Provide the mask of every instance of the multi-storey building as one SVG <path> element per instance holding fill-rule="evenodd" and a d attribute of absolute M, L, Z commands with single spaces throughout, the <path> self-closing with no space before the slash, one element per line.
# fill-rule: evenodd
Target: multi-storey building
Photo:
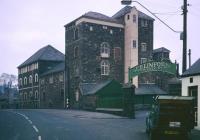
<path fill-rule="evenodd" d="M 48 97 L 52 97 L 46 94 L 50 94 L 49 89 L 46 85 L 45 87 L 47 92 L 44 91 L 44 85 L 43 85 L 45 81 L 44 79 L 48 76 L 54 78 L 54 73 L 62 71 L 63 73 L 64 71 L 64 58 L 65 58 L 64 54 L 49 45 L 47 45 L 39 50 L 35 53 L 33 55 L 20 65 L 18 67 L 18 75 L 19 85 L 20 103 L 21 107 L 35 107 L 33 108 L 44 107 L 39 105 L 44 105 L 45 108 L 47 106 L 41 102 L 45 101 L 49 101 L 50 106 L 51 105 L 53 104 L 51 100 L 51 98 L 45 98 Z M 58 93 L 54 90 L 59 90 L 55 87 L 52 89 L 51 87 L 51 95 L 53 92 Z M 57 70 L 58 65 L 60 65 L 63 64 L 62 69 Z M 50 82 L 48 86 L 52 86 Z M 60 89 L 64 89 L 62 85 Z"/>
<path fill-rule="evenodd" d="M 153 25 L 154 19 L 143 13 L 139 11 L 134 7 L 126 6 L 111 17 L 104 15 L 100 13 L 93 12 L 89 12 L 83 15 L 71 22 L 65 25 L 65 37 L 66 59 L 66 70 L 68 73 L 67 79 L 68 95 L 72 103 L 75 98 L 79 96 L 79 85 L 82 83 L 93 83 L 104 80 L 110 79 L 114 79 L 122 83 L 128 83 L 128 69 L 146 61 L 150 58 L 153 48 Z M 138 78 L 137 76 L 132 80 L 134 84 L 138 87 Z"/>

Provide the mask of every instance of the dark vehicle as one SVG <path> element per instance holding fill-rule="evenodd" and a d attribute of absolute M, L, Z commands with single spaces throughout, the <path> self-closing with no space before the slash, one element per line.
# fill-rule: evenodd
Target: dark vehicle
<path fill-rule="evenodd" d="M 150 140 L 169 139 L 175 139 L 186 140 L 188 139 L 188 135 L 192 129 L 193 129 L 195 124 L 194 119 L 194 97 L 178 96 L 157 96 L 155 99 L 154 103 L 152 106 L 151 110 L 148 115 L 146 119 L 146 131 L 149 135 Z"/>

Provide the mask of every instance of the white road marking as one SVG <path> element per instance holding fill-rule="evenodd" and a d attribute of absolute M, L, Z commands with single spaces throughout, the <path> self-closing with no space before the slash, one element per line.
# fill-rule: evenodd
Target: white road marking
<path fill-rule="evenodd" d="M 38 140 L 41 140 L 41 136 L 38 136 Z"/>
<path fill-rule="evenodd" d="M 39 131 L 35 125 L 32 126 L 37 133 L 39 132 Z"/>
<path fill-rule="evenodd" d="M 27 121 L 31 124 L 32 124 L 32 121 L 30 120 Z"/>
<path fill-rule="evenodd" d="M 25 115 L 21 113 L 10 111 L 17 114 L 25 118 L 32 126 L 34 130 L 38 133 L 39 133 L 39 131 L 35 125 L 33 125 L 33 122 Z M 39 134 L 38 139 L 38 140 L 42 140 L 41 136 Z"/>

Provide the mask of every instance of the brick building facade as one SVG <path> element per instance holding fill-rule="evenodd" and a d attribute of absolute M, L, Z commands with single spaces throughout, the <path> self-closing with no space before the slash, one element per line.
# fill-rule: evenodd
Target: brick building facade
<path fill-rule="evenodd" d="M 18 67 L 19 90 L 20 100 L 20 107 L 25 108 L 40 108 L 53 107 L 54 104 L 56 105 L 54 107 L 59 107 L 63 106 L 64 95 L 64 87 L 63 80 L 57 80 L 58 78 L 63 79 L 64 77 L 64 54 L 63 54 L 51 46 L 47 45 L 39 50 L 35 53 L 33 55 L 20 65 Z M 54 102 L 58 102 L 56 98 L 53 97 L 58 95 L 60 100 L 60 104 L 62 105 L 55 104 Z M 54 84 L 53 86 L 47 79 L 52 79 Z M 62 94 L 62 98 L 60 97 Z M 47 104 L 46 102 L 48 102 L 48 106 Z"/>

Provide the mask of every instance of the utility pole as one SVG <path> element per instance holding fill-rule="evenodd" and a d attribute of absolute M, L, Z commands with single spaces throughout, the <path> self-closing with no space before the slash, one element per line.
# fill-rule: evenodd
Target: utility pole
<path fill-rule="evenodd" d="M 187 8 L 188 4 L 187 5 L 187 0 L 184 0 L 183 11 L 183 50 L 182 65 L 182 73 L 184 73 L 186 71 L 187 67 L 187 12 L 188 12 Z"/>
<path fill-rule="evenodd" d="M 191 66 L 191 50 L 190 48 L 188 53 L 189 61 L 189 69 Z"/>

